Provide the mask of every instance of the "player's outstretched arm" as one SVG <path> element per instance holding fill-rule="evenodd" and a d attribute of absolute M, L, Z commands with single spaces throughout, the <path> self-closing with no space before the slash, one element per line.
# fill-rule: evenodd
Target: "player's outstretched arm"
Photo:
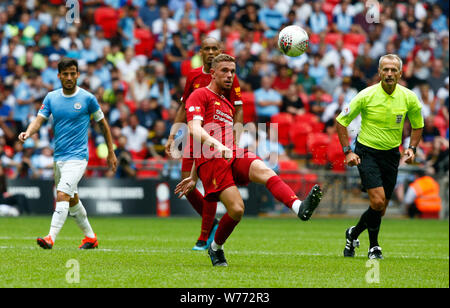
<path fill-rule="evenodd" d="M 185 195 L 187 195 L 195 188 L 198 178 L 196 170 L 195 162 L 194 162 L 192 167 L 190 176 L 184 179 L 178 184 L 177 185 L 174 192 L 178 195 L 178 198 L 181 198 Z"/>
<path fill-rule="evenodd" d="M 166 154 L 170 157 L 172 157 L 171 152 L 172 154 L 171 149 L 174 142 L 174 138 L 179 128 L 181 123 L 186 123 L 186 116 L 185 103 L 181 102 L 180 106 L 178 108 L 176 116 L 174 120 L 174 122 L 171 128 L 171 131 L 165 146 L 165 150 Z"/>
<path fill-rule="evenodd" d="M 107 161 L 109 166 L 114 173 L 116 172 L 117 164 L 117 160 L 116 156 L 114 152 L 112 137 L 109 126 L 105 118 L 102 118 L 102 119 L 98 121 L 98 123 L 101 129 L 106 142 L 108 148 L 108 152 Z"/>
<path fill-rule="evenodd" d="M 29 125 L 26 131 L 19 134 L 18 138 L 21 142 L 25 142 L 29 137 L 33 135 L 39 130 L 43 123 L 46 119 L 43 117 L 39 115 L 29 124 Z"/>
<path fill-rule="evenodd" d="M 222 155 L 226 160 L 230 160 L 233 154 L 232 150 L 227 147 L 221 143 L 216 139 L 209 134 L 207 132 L 202 126 L 202 120 L 191 120 L 188 124 L 189 132 L 195 141 L 199 142 L 203 145 L 210 147 L 212 146 L 216 150 L 220 151 Z"/>

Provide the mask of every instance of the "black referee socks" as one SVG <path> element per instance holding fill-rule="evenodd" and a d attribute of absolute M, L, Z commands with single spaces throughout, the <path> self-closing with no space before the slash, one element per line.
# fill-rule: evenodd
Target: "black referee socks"
<path fill-rule="evenodd" d="M 370 248 L 375 247 L 373 246 L 378 246 L 378 235 L 381 223 L 381 211 L 375 211 L 370 207 L 362 214 L 358 223 L 352 230 L 351 235 L 352 239 L 357 239 L 362 232 L 367 228 L 369 234 Z"/>

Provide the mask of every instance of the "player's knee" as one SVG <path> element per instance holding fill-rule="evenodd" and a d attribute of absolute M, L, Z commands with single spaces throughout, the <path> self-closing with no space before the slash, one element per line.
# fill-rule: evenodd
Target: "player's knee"
<path fill-rule="evenodd" d="M 228 214 L 231 218 L 237 221 L 241 220 L 244 214 L 244 205 L 243 201 L 235 201 L 237 202 L 233 202 L 229 209 Z"/>
<path fill-rule="evenodd" d="M 370 200 L 371 202 L 371 206 L 373 210 L 380 211 L 384 211 L 386 206 L 386 202 L 385 198 L 381 196 L 376 196 L 378 197 L 375 197 Z"/>

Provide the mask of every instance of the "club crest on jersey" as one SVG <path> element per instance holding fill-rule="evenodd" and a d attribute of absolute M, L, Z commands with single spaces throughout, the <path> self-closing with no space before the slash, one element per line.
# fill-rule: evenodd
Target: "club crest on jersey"
<path fill-rule="evenodd" d="M 396 115 L 396 123 L 399 124 L 401 123 L 403 116 L 404 115 Z"/>
<path fill-rule="evenodd" d="M 220 102 L 216 101 L 215 102 L 214 104 L 220 106 Z"/>
<path fill-rule="evenodd" d="M 74 104 L 74 109 L 78 110 L 82 108 L 82 107 L 81 103 L 77 102 Z"/>
<path fill-rule="evenodd" d="M 194 88 L 196 89 L 200 87 L 200 84 L 194 84 Z"/>

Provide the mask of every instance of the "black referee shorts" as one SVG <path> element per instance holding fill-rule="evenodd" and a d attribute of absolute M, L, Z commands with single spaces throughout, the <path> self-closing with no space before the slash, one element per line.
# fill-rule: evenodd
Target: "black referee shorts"
<path fill-rule="evenodd" d="M 384 189 L 386 200 L 390 200 L 396 184 L 400 157 L 399 147 L 388 150 L 378 150 L 364 145 L 356 141 L 355 152 L 360 158 L 361 162 L 358 166 L 359 173 L 361 178 L 363 191 L 374 188 L 383 187 Z"/>

